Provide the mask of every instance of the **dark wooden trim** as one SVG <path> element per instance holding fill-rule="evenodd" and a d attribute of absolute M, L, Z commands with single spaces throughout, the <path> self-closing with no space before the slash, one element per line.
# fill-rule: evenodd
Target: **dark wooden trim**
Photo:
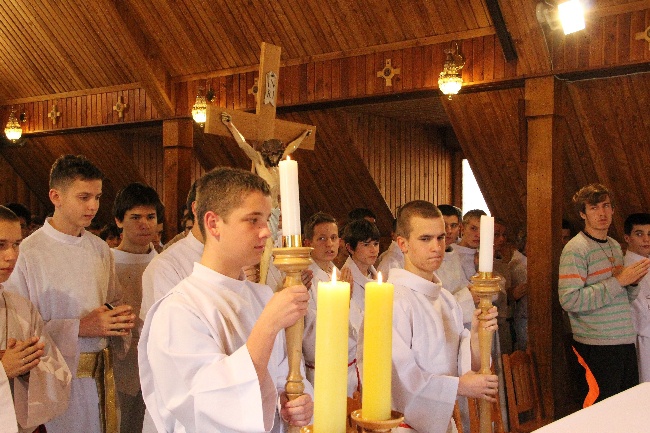
<path fill-rule="evenodd" d="M 500 42 L 505 58 L 508 62 L 516 60 L 518 58 L 515 47 L 509 32 L 508 32 L 507 27 L 497 0 L 485 0 L 486 5 L 496 31 L 497 36 Z"/>

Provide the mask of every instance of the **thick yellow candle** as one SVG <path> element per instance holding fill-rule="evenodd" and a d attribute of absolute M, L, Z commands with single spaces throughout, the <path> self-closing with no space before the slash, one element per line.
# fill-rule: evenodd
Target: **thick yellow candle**
<path fill-rule="evenodd" d="M 364 343 L 363 344 L 363 369 L 362 418 L 370 420 L 388 420 L 391 416 L 391 384 L 392 362 L 392 326 L 394 285 L 381 282 L 381 273 L 377 282 L 370 282 L 365 285 Z"/>
<path fill-rule="evenodd" d="M 348 282 L 336 281 L 334 272 L 332 282 L 319 282 L 317 293 L 317 311 L 316 328 L 314 406 L 314 433 L 346 433 L 347 403 L 348 338 L 350 287 Z"/>

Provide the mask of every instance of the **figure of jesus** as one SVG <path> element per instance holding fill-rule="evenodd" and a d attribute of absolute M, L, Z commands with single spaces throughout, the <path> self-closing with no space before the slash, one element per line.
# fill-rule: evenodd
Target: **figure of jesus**
<path fill-rule="evenodd" d="M 281 141 L 277 139 L 270 139 L 263 142 L 259 151 L 254 149 L 246 140 L 233 123 L 232 118 L 228 113 L 222 112 L 221 117 L 222 122 L 229 130 L 239 146 L 251 160 L 253 164 L 253 171 L 265 180 L 271 188 L 272 205 L 274 209 L 279 207 L 279 172 L 278 165 L 281 160 L 284 159 L 298 148 L 304 139 L 312 133 L 311 129 L 306 130 L 302 133 L 285 147 Z"/>

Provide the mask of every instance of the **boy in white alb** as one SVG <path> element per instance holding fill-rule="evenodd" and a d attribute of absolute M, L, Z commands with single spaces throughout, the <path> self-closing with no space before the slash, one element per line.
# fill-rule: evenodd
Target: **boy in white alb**
<path fill-rule="evenodd" d="M 445 247 L 445 235 L 444 222 L 438 209 L 431 203 L 424 201 L 413 201 L 403 206 L 398 217 L 397 241 L 405 256 L 405 270 L 391 270 L 388 281 L 395 285 L 393 324 L 393 369 L 392 386 L 393 408 L 405 414 L 404 424 L 397 430 L 436 433 L 451 431 L 450 421 L 456 398 L 460 396 L 486 399 L 493 402 L 497 393 L 498 381 L 495 375 L 482 375 L 474 372 L 480 368 L 480 359 L 478 343 L 479 310 L 475 311 L 470 332 L 463 327 L 461 309 L 452 295 L 442 287 L 434 272 L 442 263 Z M 497 329 L 497 312 L 494 306 L 480 325 L 492 331 Z"/>
<path fill-rule="evenodd" d="M 242 432 L 281 431 L 280 417 L 295 426 L 307 425 L 313 416 L 313 404 L 309 393 L 288 402 L 284 390 L 276 388 L 276 383 L 286 380 L 287 368 L 282 330 L 305 316 L 309 295 L 305 286 L 292 286 L 274 294 L 269 287 L 243 280 L 242 267 L 259 264 L 267 239 L 271 235 L 268 225 L 271 209 L 270 188 L 262 178 L 247 171 L 229 168 L 218 168 L 203 176 L 198 187 L 196 213 L 205 244 L 200 263 L 195 263 L 193 273 L 152 307 L 147 316 L 139 344 L 140 375 L 144 399 L 158 431 L 191 433 L 215 431 L 222 432 Z M 306 389 L 311 390 L 309 383 L 305 381 Z"/>
<path fill-rule="evenodd" d="M 317 295 L 318 283 L 322 281 L 330 281 L 335 267 L 332 261 L 337 255 L 339 246 L 338 226 L 334 217 L 322 212 L 318 212 L 310 217 L 304 225 L 304 245 L 312 248 L 311 257 L 313 261 L 309 268 L 314 273 L 311 281 L 309 307 L 305 320 L 305 330 L 303 340 L 303 353 L 305 360 L 307 379 L 314 385 L 315 361 L 315 345 L 317 310 Z M 348 379 L 348 396 L 352 398 L 355 391 L 360 391 L 356 355 L 356 341 L 354 332 L 350 332 L 350 339 L 348 345 L 349 352 Z M 352 285 L 353 281 L 351 271 L 345 267 L 343 273 L 336 269 L 338 280 L 348 281 Z"/>
<path fill-rule="evenodd" d="M 15 269 L 6 285 L 6 289 L 28 298 L 38 310 L 46 324 L 45 328 L 61 352 L 73 376 L 68 409 L 64 414 L 46 424 L 47 431 L 53 433 L 117 431 L 117 414 L 111 386 L 103 386 L 106 379 L 111 383 L 112 373 L 108 337 L 128 337 L 136 316 L 129 305 L 121 305 L 121 295 L 115 282 L 113 257 L 107 244 L 98 237 L 84 230 L 91 222 L 97 212 L 102 191 L 102 173 L 83 156 L 64 155 L 55 161 L 50 174 L 50 198 L 55 208 L 53 217 L 47 219 L 44 225 L 21 243 L 21 252 Z M 111 339 L 111 345 L 122 344 L 122 338 Z M 107 308 L 106 303 L 111 303 L 114 309 Z M 100 401 L 105 402 L 100 413 Z"/>
<path fill-rule="evenodd" d="M 115 260 L 115 268 L 118 281 L 121 287 L 124 301 L 133 307 L 134 314 L 139 315 L 142 298 L 142 275 L 146 267 L 157 254 L 153 244 L 156 234 L 158 215 L 162 214 L 163 206 L 156 191 L 152 187 L 139 183 L 133 183 L 128 185 L 117 194 L 113 208 L 113 214 L 117 225 L 122 233 L 120 245 L 112 250 Z M 121 408 L 121 432 L 141 432 L 145 408 L 140 387 L 137 356 L 137 346 L 142 323 L 137 323 L 133 331 L 131 345 L 125 357 L 116 359 L 114 364 L 115 378 Z"/>
<path fill-rule="evenodd" d="M 31 433 L 40 425 L 59 415 L 66 410 L 70 391 L 71 374 L 61 354 L 43 328 L 44 324 L 38 312 L 28 300 L 16 294 L 5 292 L 2 285 L 9 277 L 16 263 L 21 237 L 21 224 L 18 217 L 8 208 L 0 206 L 0 425 L 3 432 L 14 433 Z"/>
<path fill-rule="evenodd" d="M 632 312 L 632 321 L 637 334 L 637 357 L 640 382 L 650 382 L 650 274 L 646 274 L 638 283 L 639 292 L 635 300 L 631 302 Z M 624 265 L 628 266 L 646 258 L 650 257 L 650 213 L 636 213 L 628 216 L 624 224 L 624 237 L 628 247 L 624 259 Z"/>

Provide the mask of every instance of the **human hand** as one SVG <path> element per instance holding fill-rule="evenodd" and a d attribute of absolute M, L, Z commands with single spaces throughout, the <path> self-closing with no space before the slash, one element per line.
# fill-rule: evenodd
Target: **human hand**
<path fill-rule="evenodd" d="M 92 311 L 80 320 L 79 329 L 79 337 L 86 337 L 126 336 L 135 325 L 135 314 L 132 313 L 132 307 L 128 305 L 120 305 L 111 310 L 107 306 L 104 305 Z"/>
<path fill-rule="evenodd" d="M 313 271 L 309 269 L 304 269 L 301 273 L 301 280 L 303 284 L 307 289 L 311 288 L 313 276 Z"/>
<path fill-rule="evenodd" d="M 343 267 L 341 270 L 340 276 L 340 280 L 343 281 L 348 282 L 350 285 L 350 297 L 352 297 L 354 285 L 354 282 L 352 272 L 349 267 Z"/>
<path fill-rule="evenodd" d="M 495 397 L 498 391 L 498 376 L 490 374 L 488 375 L 477 373 L 473 371 L 469 371 L 460 377 L 457 393 L 458 395 L 473 398 L 481 398 L 491 402 L 497 402 Z"/>
<path fill-rule="evenodd" d="M 304 394 L 293 400 L 288 400 L 286 393 L 282 393 L 280 397 L 280 403 L 281 405 L 280 414 L 283 420 L 294 426 L 305 426 L 309 424 L 313 416 L 314 405 L 310 395 Z"/>
<path fill-rule="evenodd" d="M 617 280 L 621 286 L 627 286 L 631 284 L 637 284 L 641 278 L 642 278 L 647 274 L 650 269 L 650 259 L 645 258 L 631 265 L 620 268 L 618 268 L 613 271 L 613 275 Z"/>
<path fill-rule="evenodd" d="M 487 330 L 493 332 L 498 330 L 498 326 L 497 321 L 498 311 L 496 306 L 492 306 L 485 315 L 481 318 L 482 310 L 477 308 L 473 314 L 471 328 L 471 332 L 474 333 L 478 332 L 479 327 Z"/>
<path fill-rule="evenodd" d="M 227 126 L 231 123 L 232 119 L 232 118 L 228 113 L 224 112 L 222 112 L 221 115 L 221 120 L 223 124 Z"/>
<path fill-rule="evenodd" d="M 25 374 L 38 365 L 41 357 L 44 353 L 45 344 L 39 341 L 39 337 L 34 336 L 22 341 L 10 337 L 7 342 L 7 348 L 0 362 L 1 362 L 8 378 L 14 378 Z"/>
<path fill-rule="evenodd" d="M 262 312 L 258 321 L 270 327 L 275 333 L 294 324 L 298 320 L 306 315 L 309 298 L 308 292 L 305 286 L 301 285 L 295 285 L 283 289 L 275 293 L 267 304 Z"/>

